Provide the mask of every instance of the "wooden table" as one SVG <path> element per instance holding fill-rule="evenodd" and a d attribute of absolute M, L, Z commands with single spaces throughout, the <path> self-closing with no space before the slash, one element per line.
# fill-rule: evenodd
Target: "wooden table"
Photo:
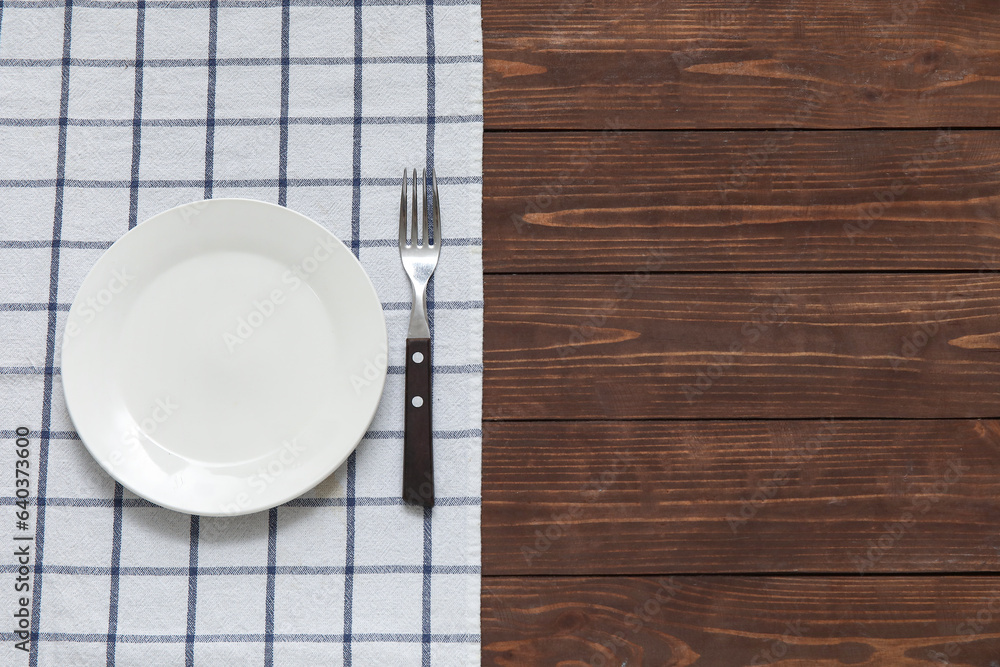
<path fill-rule="evenodd" d="M 484 665 L 1000 665 L 1000 146 L 1000 7 L 995 0 L 812 1 L 492 0 L 483 5 L 485 52 L 485 346 L 482 629 Z"/>

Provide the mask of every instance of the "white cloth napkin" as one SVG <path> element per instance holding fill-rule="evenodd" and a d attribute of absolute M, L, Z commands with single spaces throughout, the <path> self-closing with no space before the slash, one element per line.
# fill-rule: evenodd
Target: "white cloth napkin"
<path fill-rule="evenodd" d="M 356 666 L 479 665 L 482 333 L 481 217 L 482 51 L 479 0 L 5 0 L 0 7 L 0 341 L 0 519 L 5 585 L 0 604 L 7 621 L 0 636 L 0 665 L 352 665 Z M 184 202 L 217 197 L 244 197 L 285 204 L 326 226 L 356 252 L 382 298 L 389 329 L 390 363 L 387 387 L 372 428 L 348 463 L 305 496 L 274 510 L 237 518 L 196 518 L 159 508 L 117 487 L 78 441 L 65 407 L 60 375 L 60 344 L 67 310 L 85 274 L 111 242 L 151 215 Z M 403 350 L 410 298 L 395 243 L 401 170 L 429 164 L 438 169 L 445 242 L 433 286 L 435 459 L 438 505 L 430 512 L 401 505 Z M 29 501 L 19 508 L 14 466 L 27 460 Z M 27 545 L 27 589 L 15 591 L 23 545 Z M 12 631 L 26 612 L 27 644 Z M 28 429 L 26 452 L 14 439 L 19 427 Z"/>

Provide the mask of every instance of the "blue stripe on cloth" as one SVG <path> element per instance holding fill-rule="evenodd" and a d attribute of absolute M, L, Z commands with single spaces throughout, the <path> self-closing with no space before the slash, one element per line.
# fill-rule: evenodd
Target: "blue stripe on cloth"
<path fill-rule="evenodd" d="M 483 372 L 483 364 L 464 364 L 462 365 L 437 365 L 433 367 L 433 373 L 442 375 L 453 374 L 477 374 Z M 405 375 L 405 366 L 389 365 L 387 369 L 388 374 L 393 375 Z"/>
<path fill-rule="evenodd" d="M 139 175 L 141 152 L 141 132 L 145 11 L 144 0 L 138 0 L 136 9 L 135 62 L 133 111 L 131 177 L 128 229 L 136 226 L 138 213 Z M 114 499 L 113 522 L 112 560 L 110 578 L 109 620 L 106 655 L 106 667 L 114 667 L 116 659 L 121 553 L 123 521 L 123 486 L 116 480 Z"/>
<path fill-rule="evenodd" d="M 286 120 L 289 125 L 335 126 L 344 125 L 354 125 L 354 115 L 349 116 L 310 116 L 290 117 Z M 215 118 L 214 126 L 241 127 L 264 126 L 278 125 L 282 122 L 280 117 L 261 116 L 250 118 Z M 422 116 L 366 116 L 362 118 L 362 125 L 425 125 L 428 119 Z M 143 119 L 141 125 L 148 127 L 198 127 L 207 125 L 207 118 L 171 118 L 169 119 Z M 69 118 L 67 121 L 70 126 L 93 127 L 128 127 L 132 125 L 132 121 L 128 119 Z M 59 118 L 33 118 L 29 119 L 0 117 L 0 126 L 27 127 L 58 126 Z M 483 115 L 442 115 L 435 118 L 436 124 L 450 124 L 483 123 Z M 144 65 L 148 67 L 148 60 Z"/>
<path fill-rule="evenodd" d="M 430 667 L 431 631 L 431 589 L 433 569 L 432 564 L 432 507 L 425 507 L 423 513 L 423 545 L 422 610 L 422 617 L 421 621 L 423 637 L 422 646 L 422 667 Z"/>
<path fill-rule="evenodd" d="M 70 304 L 28 303 L 9 303 L 0 305 L 0 311 L 8 310 L 15 311 L 36 311 L 53 310 L 66 311 L 70 310 Z M 434 304 L 436 308 L 446 310 L 459 310 L 480 309 L 484 306 L 482 301 L 438 301 Z M 411 301 L 386 301 L 382 304 L 385 311 L 409 310 Z"/>
<path fill-rule="evenodd" d="M 281 25 L 281 69 L 279 143 L 278 187 L 278 204 L 285 207 L 287 203 L 287 159 L 289 126 L 288 122 L 289 104 L 290 60 L 290 7 L 289 0 L 283 0 L 282 4 Z"/>
<path fill-rule="evenodd" d="M 113 519 L 111 565 L 109 569 L 110 582 L 109 618 L 107 638 L 106 663 L 108 667 L 114 667 L 117 641 L 118 616 L 122 535 L 123 511 L 123 497 L 124 489 L 120 483 L 116 482 L 113 503 Z"/>
<path fill-rule="evenodd" d="M 217 73 L 216 60 L 218 40 L 218 12 L 219 4 L 218 0 L 210 0 L 209 9 L 209 33 L 207 66 L 208 70 L 206 128 L 205 171 L 204 192 L 204 199 L 212 199 L 213 186 L 215 107 Z"/>
<path fill-rule="evenodd" d="M 40 368 L 32 366 L 30 367 L 0 367 L 0 375 L 43 375 L 47 377 L 57 375 L 61 375 L 61 371 L 57 368 L 51 367 Z"/>
<path fill-rule="evenodd" d="M 483 240 L 482 238 L 459 237 L 446 239 L 442 244 L 444 246 L 454 246 L 477 247 L 482 246 Z M 393 238 L 391 239 L 370 239 L 361 241 L 361 247 L 389 247 L 396 248 L 399 239 Z"/>
<path fill-rule="evenodd" d="M 235 187 L 278 187 L 278 179 L 261 178 L 257 179 L 176 180 L 172 179 L 140 180 L 137 186 L 155 188 L 189 188 L 218 186 Z M 357 178 L 345 179 L 317 179 L 287 179 L 289 187 L 305 187 L 354 186 L 359 184 L 363 186 L 390 186 L 398 189 L 400 185 L 400 178 L 362 178 L 359 183 Z M 131 188 L 131 180 L 64 179 L 63 186 L 70 188 Z M 0 181 L 0 187 L 16 188 L 52 187 L 56 185 L 55 179 L 9 179 Z M 438 179 L 439 184 L 482 184 L 482 177 L 453 177 Z"/>
<path fill-rule="evenodd" d="M 477 438 L 482 437 L 482 429 L 461 429 L 457 430 L 436 430 L 432 433 L 435 439 L 454 439 Z M 52 440 L 66 440 L 79 441 L 79 435 L 72 431 L 47 431 L 29 431 L 29 437 L 36 438 L 46 437 Z M 395 430 L 374 429 L 366 432 L 364 439 L 402 439 L 404 432 Z M 11 429 L 0 429 L 0 438 L 15 438 L 15 431 Z"/>
<path fill-rule="evenodd" d="M 343 500 L 346 508 L 345 514 L 346 526 L 344 580 L 344 614 L 343 655 L 344 667 L 350 667 L 352 663 L 351 641 L 353 600 L 354 554 L 355 526 L 355 510 L 356 450 L 348 457 L 347 483 L 346 496 Z"/>
<path fill-rule="evenodd" d="M 49 282 L 49 304 L 58 304 L 60 249 L 58 243 L 61 238 L 64 206 L 64 183 L 66 172 L 67 138 L 68 126 L 62 119 L 68 118 L 70 79 L 69 59 L 71 54 L 72 18 L 73 0 L 66 0 L 64 12 L 63 45 L 63 62 L 61 74 L 60 113 L 56 167 L 56 180 L 54 202 L 52 242 Z M 31 640 L 28 659 L 29 667 L 38 667 L 38 650 L 37 641 L 40 625 L 43 578 L 41 569 L 44 564 L 45 526 L 45 504 L 41 503 L 36 513 L 35 542 L 35 569 L 31 605 Z M 45 437 L 41 437 L 39 446 L 38 469 L 36 486 L 38 497 L 45 500 L 47 487 L 49 440 Z M 44 377 L 40 431 L 48 432 L 51 428 L 53 375 L 46 372 Z M 46 368 L 53 368 L 56 343 L 57 311 L 53 308 L 49 308 L 46 342 Z"/>
<path fill-rule="evenodd" d="M 361 173 L 362 169 L 361 158 L 363 100 L 362 96 L 363 86 L 363 64 L 361 60 L 363 53 L 363 10 L 359 0 L 354 5 L 354 65 L 353 84 L 354 104 L 353 129 L 352 174 L 351 249 L 355 256 L 359 258 L 360 221 Z"/>
<path fill-rule="evenodd" d="M 217 566 L 195 568 L 198 576 L 224 576 L 267 575 L 271 567 L 267 566 Z M 190 567 L 165 567 L 131 566 L 119 568 L 119 576 L 190 576 Z M 343 575 L 346 571 L 345 566 L 274 566 L 274 575 Z M 425 570 L 424 565 L 374 565 L 372 566 L 355 566 L 353 569 L 356 574 L 422 574 Z M 88 576 L 108 576 L 113 573 L 110 567 L 49 565 L 44 568 L 45 574 L 58 574 Z M 451 575 L 478 575 L 481 571 L 480 566 L 431 566 L 432 574 Z M 0 573 L 15 573 L 19 567 L 14 564 L 0 565 Z"/>
<path fill-rule="evenodd" d="M 53 244 L 51 240 L 38 241 L 0 241 L 0 249 L 30 249 L 51 248 Z M 389 239 L 361 239 L 358 245 L 362 248 L 396 247 L 398 243 L 397 237 Z M 112 245 L 112 241 L 102 242 L 89 242 L 85 245 L 75 242 L 62 241 L 59 245 L 63 248 L 106 249 Z M 448 239 L 444 245 L 451 246 L 481 247 L 483 242 L 482 238 L 461 237 L 463 238 Z M 68 310 L 70 304 L 60 304 Z M 5 304 L 0 303 L 0 311 Z"/>
<path fill-rule="evenodd" d="M 216 84 L 216 73 L 215 60 L 217 52 L 218 32 L 218 0 L 210 0 L 209 7 L 208 71 L 206 103 L 205 174 L 204 198 L 209 200 L 212 196 L 213 163 L 214 149 L 214 127 Z M 197 568 L 200 531 L 200 519 L 196 515 L 191 518 L 187 617 L 185 655 L 185 667 L 194 667 L 194 642 L 196 635 L 196 622 L 198 573 Z"/>
<path fill-rule="evenodd" d="M 363 10 L 361 0 L 354 0 L 353 5 L 354 35 L 354 73 L 353 77 L 354 107 L 352 172 L 351 250 L 357 258 L 360 254 L 361 156 L 362 117 L 363 107 L 362 92 L 363 70 Z M 355 501 L 357 466 L 357 449 L 350 454 L 348 459 L 345 519 L 346 523 L 345 558 L 343 658 L 344 667 L 352 667 L 351 633 L 352 629 L 354 560 L 355 554 Z"/>
<path fill-rule="evenodd" d="M 228 187 L 278 187 L 278 179 L 261 178 L 257 179 L 167 180 L 141 180 L 137 183 L 139 188 L 167 188 Z M 131 180 L 64 179 L 63 186 L 67 188 L 106 189 L 122 189 L 131 187 Z M 353 187 L 357 179 L 287 179 L 288 187 L 328 187 L 332 186 Z M 9 179 L 0 181 L 0 187 L 11 188 L 48 188 L 56 185 L 55 179 Z M 360 185 L 365 186 L 393 186 L 399 189 L 399 180 L 386 178 L 362 178 Z M 452 183 L 465 184 L 481 184 L 481 177 L 459 177 L 450 179 Z M 448 184 L 446 179 L 438 179 L 439 184 Z"/>
<path fill-rule="evenodd" d="M 85 498 L 47 497 L 41 502 L 36 498 L 28 497 L 29 504 L 36 506 L 40 505 L 66 507 L 108 508 L 113 507 L 114 499 L 102 498 Z M 284 506 L 291 507 L 343 507 L 347 505 L 346 499 L 338 497 L 322 498 L 299 498 L 288 501 Z M 401 506 L 405 504 L 401 498 L 393 497 L 380 497 L 360 496 L 353 499 L 354 505 L 367 507 L 384 506 Z M 455 496 L 436 499 L 437 504 L 444 506 L 477 506 L 481 505 L 479 497 L 469 497 Z M 121 501 L 124 508 L 136 507 L 154 508 L 158 506 L 144 499 L 138 498 L 128 498 Z M 15 503 L 15 496 L 0 497 L 0 506 L 9 506 Z"/>
<path fill-rule="evenodd" d="M 135 77 L 133 119 L 132 157 L 131 172 L 130 197 L 128 225 L 129 230 L 137 225 L 139 187 L 138 189 L 141 148 L 142 102 L 144 55 L 145 0 L 139 0 L 137 4 L 136 35 L 136 57 L 133 66 L 135 70 Z"/>
<path fill-rule="evenodd" d="M 339 643 L 347 640 L 368 643 L 418 643 L 423 641 L 423 634 L 383 633 L 368 633 L 352 635 L 349 639 L 340 634 L 304 634 L 284 633 L 274 635 L 274 641 L 280 643 Z M 264 641 L 264 636 L 260 634 L 237 633 L 239 634 L 200 634 L 195 639 L 195 643 L 258 643 Z M 45 632 L 39 635 L 40 641 L 57 642 L 99 643 L 105 641 L 104 634 L 64 633 Z M 153 635 L 123 634 L 120 638 L 120 643 L 127 644 L 181 643 L 186 641 L 186 635 Z M 436 643 L 478 643 L 482 640 L 479 634 L 432 634 L 432 641 Z M 15 641 L 15 635 L 10 632 L 0 633 L 0 641 Z"/>
<path fill-rule="evenodd" d="M 366 506 L 400 506 L 405 504 L 401 497 L 353 497 L 347 505 Z M 344 498 L 300 498 L 288 502 L 286 506 L 293 507 L 320 506 L 340 506 L 344 504 Z M 458 506 L 463 505 L 476 506 L 480 505 L 480 499 L 475 497 L 447 497 L 439 499 L 435 498 L 435 504 L 443 506 Z"/>
<path fill-rule="evenodd" d="M 426 40 L 427 62 L 426 113 L 428 121 L 426 131 L 426 161 L 432 171 L 435 166 L 434 152 L 435 144 L 436 87 L 434 13 L 434 0 L 426 0 Z M 431 570 L 432 556 L 433 512 L 431 507 L 425 507 L 423 514 L 423 559 L 422 598 L 422 667 L 431 667 L 431 589 L 432 579 Z M 435 280 L 432 274 L 427 289 L 428 313 L 432 346 L 434 341 L 435 309 Z M 443 230 L 443 221 L 428 221 L 429 230 L 433 229 L 435 223 L 440 222 Z M 425 197 L 430 186 L 425 180 Z M 441 367 L 432 367 L 432 372 L 437 371 Z M 431 356 L 432 364 L 435 357 L 432 350 Z M 431 211 L 425 211 L 425 215 L 429 215 Z"/>
<path fill-rule="evenodd" d="M 458 430 L 434 430 L 432 434 L 436 440 L 443 439 L 454 439 L 477 438 L 482 437 L 482 429 L 460 429 Z M 403 437 L 403 431 L 383 430 L 370 430 L 364 435 L 365 439 L 397 439 L 401 440 Z"/>
<path fill-rule="evenodd" d="M 114 243 L 111 241 L 70 241 L 59 239 L 61 240 L 27 241 L 18 241 L 12 240 L 0 241 L 0 249 L 29 249 L 58 247 L 62 248 L 79 249 L 107 249 Z M 69 304 L 64 304 L 67 311 L 69 308 Z"/>
<path fill-rule="evenodd" d="M 194 667 L 194 643 L 196 639 L 196 624 L 198 569 L 198 555 L 200 518 L 196 515 L 191 515 L 190 527 L 187 610 L 185 652 L 185 667 Z"/>
<path fill-rule="evenodd" d="M 357 0 L 292 0 L 292 7 L 351 7 L 356 4 L 369 7 L 388 7 L 421 6 L 425 5 L 425 0 Z M 189 9 L 202 9 L 210 7 L 211 0 L 147 0 L 147 8 Z M 135 9 L 137 0 L 76 0 L 73 4 L 78 7 L 101 9 Z M 271 8 L 280 6 L 282 0 L 216 0 L 221 8 Z M 64 6 L 64 0 L 7 0 L 7 6 L 13 8 L 56 8 Z M 438 0 L 437 6 L 479 6 L 479 0 Z"/>
<path fill-rule="evenodd" d="M 283 56 L 279 58 L 258 57 L 254 58 L 218 58 L 214 61 L 216 66 L 263 67 L 289 64 L 327 66 L 352 65 L 356 62 L 354 57 L 298 57 L 294 58 Z M 453 64 L 482 63 L 482 56 L 453 56 L 433 57 L 411 56 L 377 56 L 361 58 L 362 64 L 424 64 L 432 62 L 441 65 Z M 70 66 L 77 67 L 114 68 L 138 67 L 141 59 L 110 59 L 70 58 Z M 142 62 L 146 67 L 161 68 L 188 67 L 193 68 L 209 66 L 210 59 L 184 58 L 182 59 L 153 59 Z M 62 60 L 53 58 L 0 58 L 0 67 L 58 67 L 62 65 Z"/>
<path fill-rule="evenodd" d="M 273 667 L 274 662 L 273 653 L 276 575 L 277 571 L 276 563 L 277 555 L 278 508 L 271 508 L 268 514 L 268 535 L 265 604 L 265 634 L 264 663 L 265 667 Z"/>
<path fill-rule="evenodd" d="M 45 368 L 22 366 L 1 366 L 0 375 L 61 375 L 61 367 Z M 466 364 L 462 365 L 442 365 L 433 367 L 433 373 L 441 375 L 476 374 L 484 372 L 482 364 Z M 403 366 L 389 365 L 386 372 L 391 375 L 402 375 L 406 372 Z"/>
<path fill-rule="evenodd" d="M 428 297 L 428 307 L 443 310 L 460 310 L 483 309 L 483 301 L 432 301 L 430 294 Z M 383 310 L 387 311 L 404 310 L 409 310 L 411 306 L 410 301 L 390 302 L 383 302 Z"/>
<path fill-rule="evenodd" d="M 287 203 L 287 171 L 289 92 L 290 68 L 290 7 L 289 0 L 283 0 L 281 19 L 281 70 L 278 185 L 278 204 L 284 207 Z M 264 667 L 274 667 L 274 631 L 278 514 L 278 508 L 273 508 L 269 511 L 268 528 L 267 573 L 265 602 L 265 632 Z"/>

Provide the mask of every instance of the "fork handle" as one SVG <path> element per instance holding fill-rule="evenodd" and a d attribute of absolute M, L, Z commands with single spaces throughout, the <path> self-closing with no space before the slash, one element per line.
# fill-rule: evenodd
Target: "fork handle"
<path fill-rule="evenodd" d="M 406 342 L 404 450 L 403 463 L 403 500 L 410 504 L 430 507 L 434 505 L 434 494 L 431 397 L 431 342 L 429 338 L 408 338 Z"/>

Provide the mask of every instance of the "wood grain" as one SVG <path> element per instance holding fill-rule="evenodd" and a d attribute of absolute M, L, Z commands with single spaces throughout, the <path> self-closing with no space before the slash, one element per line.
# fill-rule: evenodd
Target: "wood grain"
<path fill-rule="evenodd" d="M 513 0 L 484 4 L 484 258 L 485 276 L 483 522 L 483 664 L 513 666 L 953 665 L 1000 667 L 1000 421 L 1000 134 L 1000 63 L 1000 15 L 994 0 L 821 3 L 774 0 L 631 2 L 616 0 Z"/>
<path fill-rule="evenodd" d="M 846 3 L 788 2 L 784 0 L 742 0 L 724 5 L 705 0 L 662 3 L 619 0 L 514 0 L 483 5 L 486 128 L 602 129 L 614 126 L 641 129 L 813 127 L 817 128 L 987 126 L 1000 125 L 1000 16 L 994 0 L 888 2 L 863 0 Z"/>
<path fill-rule="evenodd" d="M 590 133 L 487 133 L 484 144 L 484 263 L 486 272 L 585 272 L 632 271 L 652 264 L 664 271 L 980 270 L 1000 268 L 1000 133 L 989 131 L 928 131 L 812 132 L 633 132 L 605 135 Z"/>
<path fill-rule="evenodd" d="M 558 422 L 494 422 L 485 424 L 483 483 L 483 572 L 488 575 L 800 572 L 870 573 L 929 571 L 998 571 L 1000 567 L 1000 422 L 989 420 L 916 420 L 794 421 Z"/>
<path fill-rule="evenodd" d="M 499 667 L 626 665 L 633 667 L 733 667 L 738 665 L 912 667 L 951 665 L 994 667 L 1000 655 L 1000 578 L 996 577 L 760 577 L 554 578 L 484 578 L 482 607 L 483 665 Z"/>
<path fill-rule="evenodd" d="M 993 274 L 653 274 L 638 272 L 624 275 L 490 275 L 485 282 L 484 410 L 486 419 L 843 418 L 927 418 L 992 417 L 1000 414 L 1000 346 L 1000 276 Z"/>

